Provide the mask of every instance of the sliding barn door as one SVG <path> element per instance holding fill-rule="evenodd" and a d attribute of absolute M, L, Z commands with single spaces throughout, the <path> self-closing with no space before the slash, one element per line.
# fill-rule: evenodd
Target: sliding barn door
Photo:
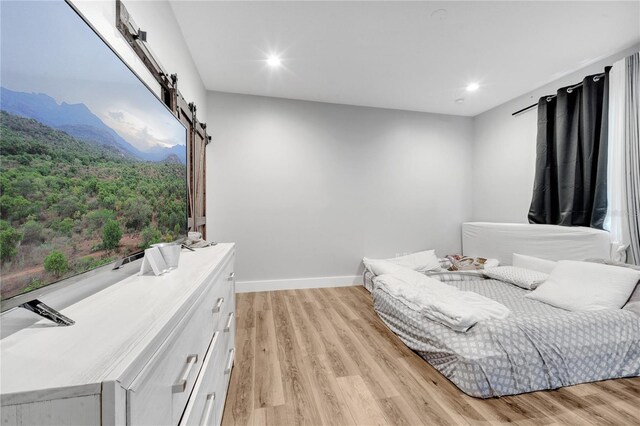
<path fill-rule="evenodd" d="M 188 133 L 187 156 L 188 225 L 189 231 L 194 231 L 201 232 L 204 238 L 206 238 L 206 148 L 208 137 L 205 128 L 196 118 L 196 109 L 194 104 L 188 104 L 178 92 L 177 97 L 177 114 L 180 121 L 186 126 Z"/>
<path fill-rule="evenodd" d="M 116 27 L 160 85 L 161 89 L 161 99 L 175 114 L 188 130 L 187 154 L 188 210 L 188 230 L 201 232 L 204 239 L 206 235 L 206 190 L 205 186 L 206 166 L 206 146 L 208 139 L 206 132 L 206 125 L 197 121 L 196 114 L 196 106 L 192 103 L 187 103 L 176 87 L 178 79 L 176 74 L 168 74 L 146 45 L 146 39 L 139 37 L 138 29 L 127 10 L 120 0 L 116 0 Z"/>

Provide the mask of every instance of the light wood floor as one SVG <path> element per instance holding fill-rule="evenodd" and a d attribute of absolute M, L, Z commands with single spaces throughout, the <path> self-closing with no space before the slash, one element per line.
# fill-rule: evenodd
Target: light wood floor
<path fill-rule="evenodd" d="M 374 312 L 370 295 L 363 287 L 335 288 L 237 294 L 237 323 L 236 356 L 222 424 L 317 425 L 373 425 L 388 424 L 465 425 L 476 424 L 567 425 L 640 425 L 640 378 L 615 380 L 575 386 L 562 389 L 486 400 L 476 399 L 465 395 L 443 376 L 405 346 L 383 323 Z"/>

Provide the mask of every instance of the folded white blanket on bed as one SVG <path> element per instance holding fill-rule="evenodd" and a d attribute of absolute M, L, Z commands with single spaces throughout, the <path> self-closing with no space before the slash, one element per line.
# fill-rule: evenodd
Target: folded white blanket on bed
<path fill-rule="evenodd" d="M 510 310 L 502 304 L 474 292 L 463 291 L 417 272 L 403 268 L 390 274 L 379 275 L 374 280 L 375 285 L 382 285 L 392 295 L 403 300 L 409 307 L 420 313 L 426 318 L 443 324 L 456 331 L 465 332 L 479 321 L 493 318 L 502 319 L 510 315 Z"/>

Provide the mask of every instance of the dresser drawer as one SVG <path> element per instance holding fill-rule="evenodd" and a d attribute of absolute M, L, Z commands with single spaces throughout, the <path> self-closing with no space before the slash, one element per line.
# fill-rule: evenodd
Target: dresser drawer
<path fill-rule="evenodd" d="M 228 347 L 225 353 L 225 358 L 223 374 L 223 378 L 218 384 L 221 394 L 226 396 L 227 391 L 233 366 L 235 359 L 235 347 Z"/>
<path fill-rule="evenodd" d="M 224 400 L 225 400 L 235 359 L 235 315 L 231 315 L 230 327 L 223 330 L 224 345 L 222 361 L 217 371 L 216 384 L 216 394 L 221 396 L 219 412 L 217 411 L 216 425 L 220 424 L 224 408 Z"/>
<path fill-rule="evenodd" d="M 224 333 L 225 342 L 225 346 L 231 345 L 233 348 L 235 340 L 236 319 L 235 306 L 235 293 L 234 276 L 232 272 L 227 275 L 227 280 L 226 297 L 230 302 L 225 309 L 223 315 L 220 319 L 220 324 L 218 329 Z"/>
<path fill-rule="evenodd" d="M 220 310 L 220 316 L 215 334 L 206 356 L 199 376 L 179 425 L 218 425 L 221 420 L 224 408 L 224 404 L 234 355 L 233 347 L 235 340 L 236 319 L 235 314 L 235 295 L 234 276 L 231 268 L 224 271 L 220 284 L 224 291 L 224 303 Z"/>
<path fill-rule="evenodd" d="M 128 392 L 127 416 L 129 424 L 135 425 L 148 424 L 160 425 L 175 424 L 180 417 L 203 361 L 204 351 L 202 347 L 203 339 L 202 327 L 197 325 L 204 323 L 207 319 L 203 310 L 198 309 L 194 314 L 185 319 L 179 328 L 154 355 L 150 361 L 132 383 Z"/>
<path fill-rule="evenodd" d="M 224 408 L 225 399 L 235 352 L 233 349 L 223 346 L 224 340 L 222 332 L 216 332 L 206 357 L 187 407 L 180 422 L 180 426 L 208 426 L 220 424 Z"/>
<path fill-rule="evenodd" d="M 234 302 L 234 298 L 229 293 L 228 269 L 232 268 L 232 259 L 217 273 L 208 278 L 207 288 L 134 380 L 128 392 L 127 416 L 129 424 L 136 425 L 144 424 L 153 425 L 177 424 L 182 415 L 203 363 L 204 358 L 215 332 L 226 324 L 224 317 Z M 226 345 L 227 337 L 219 339 L 221 345 Z"/>
<path fill-rule="evenodd" d="M 235 294 L 230 292 L 229 289 L 233 287 L 233 259 L 225 265 L 222 270 L 214 279 L 215 281 L 212 286 L 212 294 L 208 300 L 211 305 L 214 316 L 211 325 L 214 331 L 221 329 L 225 320 L 224 317 L 229 310 L 235 309 Z"/>
<path fill-rule="evenodd" d="M 180 426 L 213 425 L 217 423 L 220 412 L 224 407 L 220 408 L 220 401 L 225 399 L 219 391 L 219 387 L 216 380 L 220 377 L 221 369 L 224 362 L 225 349 L 223 346 L 222 332 L 216 332 L 210 346 L 204 361 L 202 368 L 187 406 L 180 422 Z"/>
<path fill-rule="evenodd" d="M 203 401 L 204 401 L 199 423 L 188 423 L 189 425 L 210 426 L 216 426 L 221 424 L 232 365 L 234 360 L 235 350 L 226 348 L 220 348 L 218 355 L 216 357 L 216 361 L 212 366 L 212 373 L 206 389 L 200 394 Z"/>

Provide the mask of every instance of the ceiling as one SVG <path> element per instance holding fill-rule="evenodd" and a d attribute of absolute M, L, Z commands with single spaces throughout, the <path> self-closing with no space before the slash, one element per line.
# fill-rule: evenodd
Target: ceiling
<path fill-rule="evenodd" d="M 640 42 L 640 2 L 545 2 L 480 2 L 315 2 L 173 1 L 171 5 L 205 86 L 209 90 L 366 106 L 473 116 L 530 91 L 593 62 Z M 270 52 L 282 57 L 282 67 L 272 70 L 265 61 Z M 480 83 L 480 89 L 472 93 L 466 92 L 465 87 L 472 82 Z M 455 103 L 461 97 L 465 102 Z"/>

